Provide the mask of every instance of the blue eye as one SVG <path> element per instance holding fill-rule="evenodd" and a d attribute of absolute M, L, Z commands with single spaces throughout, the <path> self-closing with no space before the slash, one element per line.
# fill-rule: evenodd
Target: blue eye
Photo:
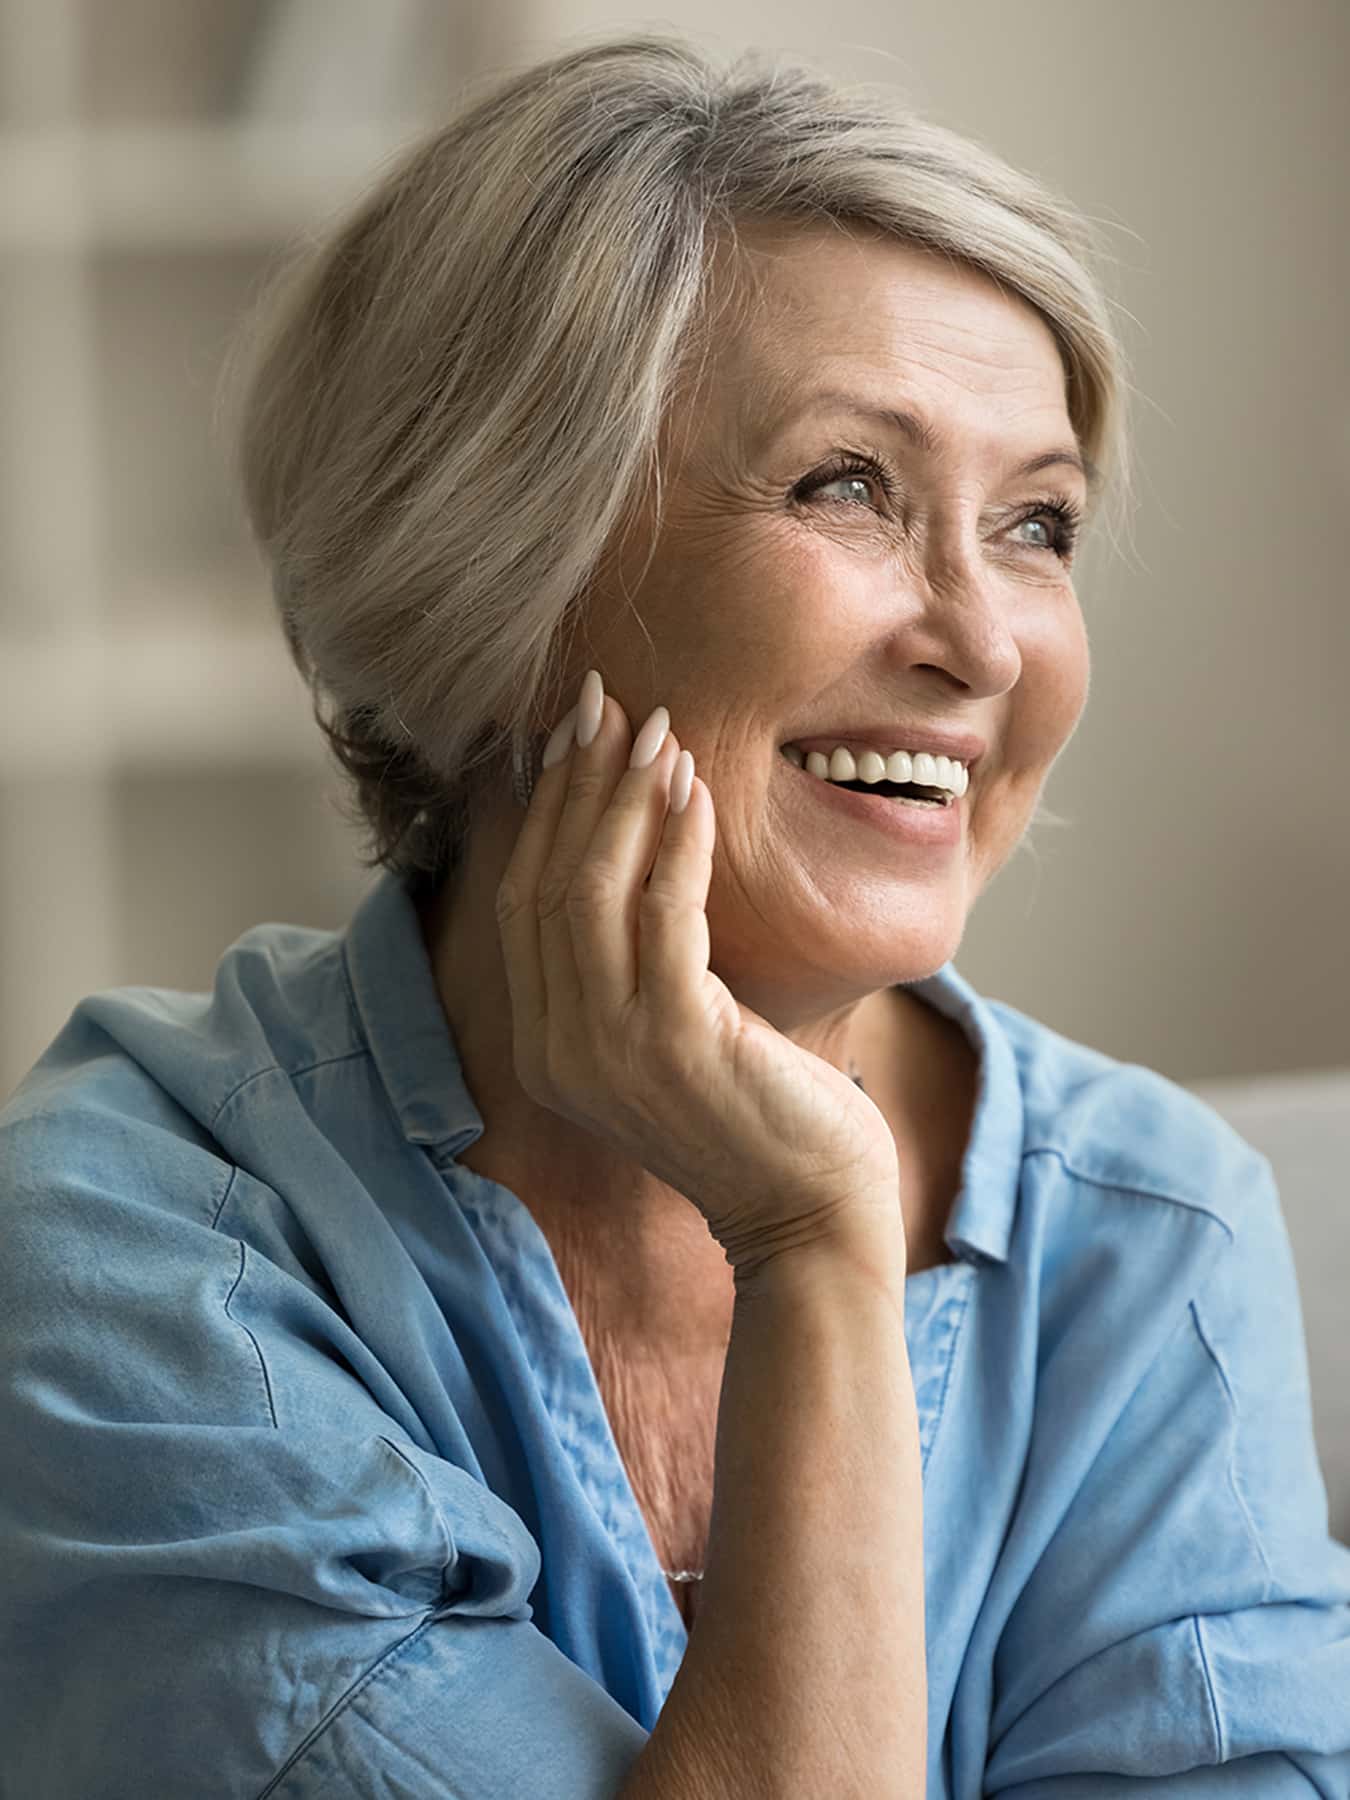
<path fill-rule="evenodd" d="M 1055 494 L 1033 503 L 1022 511 L 1010 527 L 1014 530 L 1033 520 L 1048 519 L 1053 527 L 1051 541 L 1044 545 L 1025 544 L 1025 548 L 1047 551 L 1066 563 L 1071 559 L 1082 522 L 1082 510 L 1068 495 Z M 889 500 L 894 488 L 883 466 L 873 457 L 842 453 L 821 470 L 808 477 L 793 490 L 794 498 L 800 500 L 827 486 L 846 479 L 875 480 Z M 829 504 L 856 505 L 851 501 L 830 501 Z"/>
<path fill-rule="evenodd" d="M 883 467 L 871 458 L 841 455 L 820 471 L 809 477 L 794 490 L 794 497 L 801 498 L 837 481 L 850 478 L 864 479 L 870 477 L 878 482 L 889 499 L 893 490 Z"/>
<path fill-rule="evenodd" d="M 1071 558 L 1081 527 L 1081 508 L 1066 496 L 1053 496 L 1034 504 L 1015 521 L 1014 530 L 1027 523 L 1047 518 L 1053 522 L 1052 542 L 1048 545 L 1027 547 L 1048 549 L 1066 562 Z"/>

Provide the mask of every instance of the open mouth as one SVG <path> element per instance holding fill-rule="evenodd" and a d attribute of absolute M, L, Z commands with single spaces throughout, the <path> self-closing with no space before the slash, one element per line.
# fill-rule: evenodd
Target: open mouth
<path fill-rule="evenodd" d="M 917 807 L 940 808 L 950 807 L 957 797 L 947 788 L 911 782 L 898 783 L 886 778 L 873 782 L 856 779 L 840 781 L 817 775 L 804 768 L 803 764 L 787 754 L 788 747 L 784 746 L 779 753 L 795 767 L 827 786 L 874 797 L 886 798 Z"/>
<path fill-rule="evenodd" d="M 921 806 L 946 807 L 953 803 L 954 796 L 944 790 L 912 783 L 898 784 L 885 779 L 873 784 L 859 780 L 849 781 L 830 781 L 826 785 L 872 796 L 891 798 Z"/>

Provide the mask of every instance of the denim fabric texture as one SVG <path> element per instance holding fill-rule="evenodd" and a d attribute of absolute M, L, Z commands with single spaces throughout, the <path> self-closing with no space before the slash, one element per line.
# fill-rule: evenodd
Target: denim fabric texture
<path fill-rule="evenodd" d="M 618 1452 L 579 1329 L 547 1243 L 521 1199 L 458 1163 L 484 1128 L 440 1006 L 411 896 L 386 873 L 341 933 L 270 923 L 248 930 L 221 958 L 211 994 L 124 987 L 85 998 L 0 1113 L 0 1693 L 0 1792 L 29 1800 L 226 1795 L 271 1800 L 583 1800 L 615 1793 L 658 1717 L 688 1640 Z M 1350 1792 L 1350 1550 L 1329 1537 L 1295 1271 L 1270 1164 L 1201 1101 L 1149 1069 L 1113 1060 L 975 992 L 951 963 L 910 990 L 960 1024 L 980 1053 L 978 1107 L 946 1240 L 956 1260 L 909 1276 L 904 1323 L 922 1430 L 930 1800 L 1346 1799 Z"/>

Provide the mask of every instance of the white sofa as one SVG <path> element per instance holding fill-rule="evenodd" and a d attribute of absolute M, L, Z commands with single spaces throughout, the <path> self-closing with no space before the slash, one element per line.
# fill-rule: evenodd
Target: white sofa
<path fill-rule="evenodd" d="M 1334 1537 L 1350 1545 L 1350 1069 L 1252 1079 L 1183 1084 L 1223 1116 L 1246 1141 L 1270 1159 L 1279 1188 L 1299 1283 L 1309 1364 L 1316 1442 L 1328 1493 L 1330 1529 Z"/>

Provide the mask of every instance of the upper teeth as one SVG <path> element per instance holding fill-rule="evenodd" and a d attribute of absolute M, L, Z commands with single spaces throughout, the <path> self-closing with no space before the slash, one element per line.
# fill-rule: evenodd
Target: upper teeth
<path fill-rule="evenodd" d="M 845 745 L 836 746 L 828 757 L 818 750 L 804 753 L 795 745 L 788 744 L 782 752 L 790 761 L 823 779 L 838 782 L 860 780 L 871 785 L 883 780 L 944 788 L 957 797 L 964 795 L 969 785 L 969 771 L 959 759 L 897 750 L 885 758 L 869 747 L 856 757 Z"/>

